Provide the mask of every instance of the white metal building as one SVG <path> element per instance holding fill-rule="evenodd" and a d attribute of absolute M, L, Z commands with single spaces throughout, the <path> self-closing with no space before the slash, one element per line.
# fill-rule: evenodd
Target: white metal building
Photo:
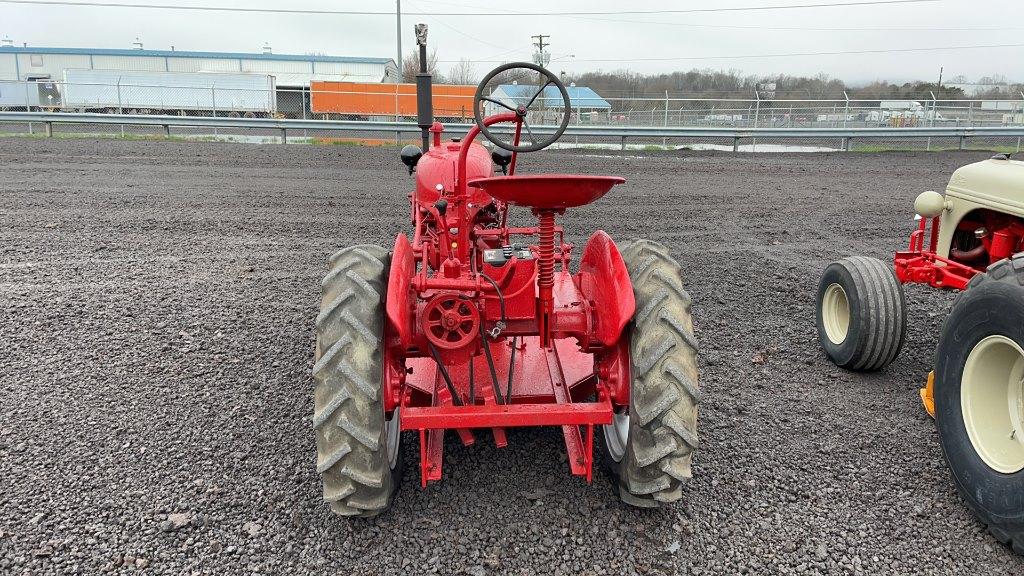
<path fill-rule="evenodd" d="M 59 80 L 67 69 L 184 72 L 248 72 L 273 75 L 278 87 L 308 87 L 311 81 L 384 82 L 390 83 L 399 82 L 399 69 L 392 58 L 348 57 L 312 55 L 292 55 L 265 53 L 235 53 L 116 49 L 55 48 L 0 46 L 0 80 L 23 80 L 47 78 Z"/>

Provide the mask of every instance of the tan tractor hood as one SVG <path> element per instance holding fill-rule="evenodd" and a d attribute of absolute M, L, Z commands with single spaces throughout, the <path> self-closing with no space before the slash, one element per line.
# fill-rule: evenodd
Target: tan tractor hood
<path fill-rule="evenodd" d="M 947 196 L 964 199 L 998 211 L 1024 216 L 1024 162 L 1013 160 L 990 159 L 961 167 L 954 172 L 947 187 Z"/>

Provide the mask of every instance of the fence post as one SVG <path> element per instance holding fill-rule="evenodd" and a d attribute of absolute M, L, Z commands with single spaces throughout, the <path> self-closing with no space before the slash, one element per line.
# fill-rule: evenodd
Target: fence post
<path fill-rule="evenodd" d="M 1016 152 L 1019 153 L 1021 152 L 1021 144 L 1022 138 L 1018 136 L 1017 141 Z M 1020 91 L 1022 102 L 1021 113 L 1024 117 L 1024 90 Z"/>
<path fill-rule="evenodd" d="M 958 149 L 962 151 L 963 149 L 964 151 L 964 144 L 966 136 L 960 134 L 959 138 Z"/>
<path fill-rule="evenodd" d="M 849 115 L 849 99 L 846 91 L 844 89 L 843 93 L 845 101 L 844 113 L 843 120 L 843 129 L 847 128 L 847 123 Z"/>
<path fill-rule="evenodd" d="M 581 125 L 582 121 L 582 107 L 578 105 L 576 115 L 576 124 L 577 126 Z M 579 135 L 575 135 L 575 142 L 578 146 L 579 142 Z"/>
<path fill-rule="evenodd" d="M 663 122 L 663 126 L 666 128 L 668 127 L 669 119 L 669 99 L 668 90 L 665 90 L 665 100 L 664 105 L 665 105 Z M 663 138 L 662 144 L 663 148 L 667 147 L 667 138 Z"/>
<path fill-rule="evenodd" d="M 171 137 L 170 126 L 169 124 L 165 125 L 164 126 L 165 138 L 168 139 Z"/>
<path fill-rule="evenodd" d="M 46 122 L 45 123 L 45 129 L 46 137 L 50 138 L 51 137 L 53 136 L 53 131 L 52 122 L 48 121 Z"/>
<path fill-rule="evenodd" d="M 733 146 L 733 152 L 738 152 L 739 148 L 740 137 L 738 136 L 734 136 L 733 141 L 734 139 Z"/>
<path fill-rule="evenodd" d="M 32 112 L 30 104 L 29 84 L 26 84 L 26 112 Z M 34 136 L 34 124 L 30 121 L 28 124 L 29 134 Z"/>
<path fill-rule="evenodd" d="M 936 110 L 936 98 L 934 92 L 929 91 L 932 99 L 932 109 L 930 121 L 929 126 L 934 128 L 934 122 Z M 926 150 L 931 152 L 931 137 L 928 137 L 926 145 Z"/>
<path fill-rule="evenodd" d="M 754 129 L 757 130 L 759 122 L 759 118 L 760 100 L 758 91 L 755 87 L 754 93 L 756 100 L 756 104 L 754 122 Z M 756 152 L 756 146 L 757 140 L 755 136 L 752 140 L 752 152 Z"/>
<path fill-rule="evenodd" d="M 849 137 L 843 137 L 841 147 L 843 152 L 849 151 Z"/>
<path fill-rule="evenodd" d="M 211 85 L 211 96 L 212 114 L 213 118 L 217 118 L 217 106 L 216 102 L 215 81 Z M 215 137 L 218 136 L 218 128 L 215 126 L 213 129 L 214 135 Z"/>
<path fill-rule="evenodd" d="M 25 98 L 26 112 L 32 112 L 31 107 L 30 91 L 29 89 L 31 84 L 26 81 L 25 88 Z M 32 122 L 29 122 L 28 125 L 30 135 L 34 134 L 34 127 Z M 38 93 L 38 86 L 37 91 Z"/>
<path fill-rule="evenodd" d="M 626 149 L 626 136 L 621 136 L 621 142 L 620 149 L 623 151 L 627 150 Z"/>
<path fill-rule="evenodd" d="M 117 95 L 118 105 L 118 114 L 121 115 L 123 114 L 123 105 L 121 89 L 121 80 L 122 76 L 119 75 L 116 84 Z M 124 138 L 125 136 L 125 128 L 122 123 L 120 126 L 121 137 Z"/>
<path fill-rule="evenodd" d="M 287 144 L 287 129 L 283 127 L 281 129 L 281 143 L 283 144 Z"/>

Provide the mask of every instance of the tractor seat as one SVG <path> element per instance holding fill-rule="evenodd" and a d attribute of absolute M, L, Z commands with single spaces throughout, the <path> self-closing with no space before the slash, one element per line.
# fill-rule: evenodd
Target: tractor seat
<path fill-rule="evenodd" d="M 611 176 L 574 175 L 558 174 L 535 174 L 492 177 L 469 180 L 468 186 L 481 189 L 492 197 L 512 205 L 541 209 L 552 209 L 559 210 L 588 204 L 602 197 L 615 185 L 626 182 L 624 178 Z"/>

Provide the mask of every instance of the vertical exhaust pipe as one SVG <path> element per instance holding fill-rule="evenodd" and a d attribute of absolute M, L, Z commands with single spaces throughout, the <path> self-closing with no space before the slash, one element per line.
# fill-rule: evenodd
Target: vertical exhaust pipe
<path fill-rule="evenodd" d="M 428 151 L 430 142 L 429 130 L 433 123 L 432 98 L 432 75 L 428 72 L 427 59 L 427 34 L 428 28 L 426 24 L 415 24 L 415 33 L 419 50 L 419 62 L 420 70 L 416 77 L 417 107 L 417 119 L 422 135 L 422 149 L 424 153 Z"/>

